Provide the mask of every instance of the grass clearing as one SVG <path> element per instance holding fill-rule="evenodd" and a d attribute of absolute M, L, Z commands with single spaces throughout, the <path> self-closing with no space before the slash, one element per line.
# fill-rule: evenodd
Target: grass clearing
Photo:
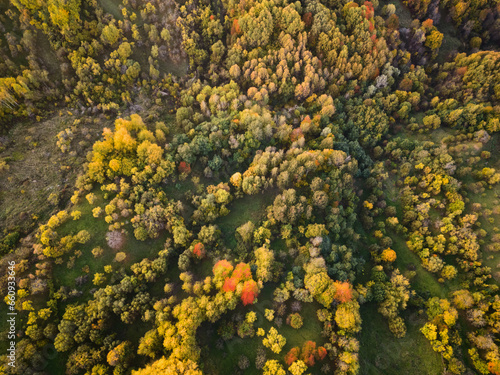
<path fill-rule="evenodd" d="M 58 281 L 60 285 L 76 287 L 75 280 L 76 278 L 85 274 L 82 267 L 89 266 L 89 281 L 86 285 L 85 289 L 91 289 L 93 286 L 91 281 L 94 273 L 99 272 L 103 272 L 104 265 L 112 265 L 114 270 L 123 266 L 127 267 L 146 258 L 152 258 L 163 248 L 167 235 L 165 231 L 156 239 L 149 239 L 145 241 L 139 241 L 134 238 L 132 225 L 127 225 L 127 233 L 124 247 L 118 251 L 126 252 L 127 258 L 120 264 L 113 260 L 117 252 L 108 246 L 106 240 L 106 235 L 108 231 L 108 226 L 102 218 L 94 218 L 92 215 L 92 208 L 105 202 L 96 194 L 99 198 L 92 207 L 84 198 L 79 204 L 74 207 L 74 210 L 81 211 L 82 215 L 80 219 L 76 220 L 69 220 L 60 227 L 58 231 L 61 236 L 70 235 L 74 235 L 83 228 L 90 232 L 91 238 L 89 242 L 75 247 L 75 250 L 82 250 L 82 255 L 75 260 L 74 266 L 70 269 L 67 268 L 67 261 L 70 255 L 65 256 L 65 261 L 54 269 L 54 279 Z M 104 253 L 101 257 L 95 258 L 92 253 L 93 248 L 100 247 L 104 249 Z"/>
<path fill-rule="evenodd" d="M 120 0 L 98 0 L 98 3 L 103 7 L 104 11 L 110 14 L 114 17 L 119 20 L 123 20 L 123 15 L 120 9 L 121 4 L 122 6 L 122 1 Z"/>
<path fill-rule="evenodd" d="M 446 8 L 440 8 L 441 18 L 441 22 L 436 26 L 439 32 L 443 33 L 443 39 L 442 44 L 439 50 L 437 60 L 440 64 L 446 62 L 446 59 L 450 52 L 455 51 L 461 50 L 464 45 L 460 40 L 459 32 L 452 22 L 446 22 L 449 12 Z"/>
<path fill-rule="evenodd" d="M 413 19 L 409 10 L 402 2 L 403 1 L 395 0 L 391 0 L 387 1 L 385 0 L 380 2 L 380 7 L 379 5 L 380 10 L 384 5 L 393 4 L 396 8 L 396 12 L 394 13 L 398 16 L 399 20 L 400 27 L 407 28 L 409 28 L 411 23 Z"/>
<path fill-rule="evenodd" d="M 51 78 L 55 81 L 59 81 L 62 79 L 62 75 L 60 67 L 60 62 L 58 59 L 56 54 L 52 48 L 50 42 L 47 37 L 42 31 L 38 30 L 36 34 L 36 47 L 37 55 L 43 60 Z"/>
<path fill-rule="evenodd" d="M 436 296 L 441 298 L 445 298 L 449 291 L 446 285 L 439 283 L 434 276 L 434 275 L 422 267 L 420 258 L 408 248 L 405 241 L 399 236 L 392 236 L 393 244 L 392 248 L 396 251 L 397 257 L 395 264 L 407 278 L 411 269 L 415 268 L 416 275 L 410 280 L 412 288 L 419 292 L 429 292 L 432 296 Z"/>
<path fill-rule="evenodd" d="M 70 114 L 53 115 L 52 117 L 38 123 L 27 121 L 20 122 L 10 130 L 0 148 L 0 161 L 7 161 L 8 171 L 0 172 L 0 234 L 3 229 L 18 226 L 27 232 L 36 228 L 37 224 L 46 221 L 57 207 L 49 203 L 48 199 L 51 193 L 59 195 L 59 208 L 64 208 L 72 193 L 76 176 L 81 170 L 86 154 L 93 142 L 100 134 L 103 127 L 108 124 L 99 121 L 84 125 L 89 130 L 88 139 L 77 131 L 72 142 L 72 147 L 79 147 L 79 152 L 75 155 L 70 152 L 63 154 L 57 145 L 57 134 L 61 131 L 72 126 L 73 122 L 78 117 Z M 79 141 L 83 142 L 83 146 L 75 146 Z"/>
<path fill-rule="evenodd" d="M 250 221 L 256 224 L 264 217 L 266 207 L 271 204 L 277 192 L 275 189 L 270 189 L 261 193 L 253 195 L 246 195 L 243 197 L 235 200 L 228 205 L 230 212 L 229 214 L 223 217 L 219 218 L 216 222 L 223 234 L 226 246 L 233 249 L 236 247 L 237 243 L 235 235 L 235 230 L 240 226 Z"/>
<path fill-rule="evenodd" d="M 417 312 L 411 311 L 406 313 L 405 320 L 407 324 L 407 333 L 404 338 L 396 339 L 389 330 L 387 321 L 378 313 L 375 304 L 369 304 L 361 306 L 362 328 L 360 336 L 360 375 L 394 375 L 407 374 L 430 375 L 439 375 L 443 373 L 444 367 L 440 355 L 433 351 L 428 341 L 419 330 L 425 323 L 425 316 L 419 316 Z"/>
<path fill-rule="evenodd" d="M 275 359 L 284 364 L 284 357 L 289 350 L 297 346 L 301 347 L 305 342 L 310 340 L 316 342 L 317 346 L 323 345 L 326 341 L 325 337 L 321 337 L 322 325 L 316 317 L 316 310 L 323 307 L 317 303 L 303 303 L 300 313 L 304 320 L 304 325 L 299 329 L 295 329 L 286 324 L 286 317 L 291 311 L 289 306 L 293 299 L 288 300 L 286 313 L 283 317 L 283 324 L 279 329 L 274 322 L 269 322 L 264 315 L 265 309 L 273 309 L 273 291 L 276 285 L 267 284 L 259 296 L 256 304 L 246 307 L 239 305 L 235 311 L 227 314 L 224 318 L 228 319 L 233 313 L 239 313 L 243 316 L 250 311 L 256 311 L 257 319 L 254 325 L 255 329 L 262 328 L 267 332 L 274 326 L 287 340 L 280 354 L 275 354 L 266 348 L 267 359 Z M 203 369 L 205 374 L 214 375 L 231 375 L 239 372 L 238 363 L 240 356 L 245 355 L 249 359 L 250 367 L 242 372 L 246 375 L 256 375 L 261 374 L 263 370 L 256 370 L 255 363 L 257 348 L 263 347 L 262 342 L 263 338 L 256 335 L 254 337 L 242 339 L 236 335 L 232 339 L 225 342 L 222 350 L 217 349 L 216 342 L 219 337 L 217 333 L 217 324 L 213 325 L 206 323 L 197 331 L 201 340 Z M 314 374 L 320 374 L 319 369 L 326 359 L 309 368 L 307 373 Z"/>

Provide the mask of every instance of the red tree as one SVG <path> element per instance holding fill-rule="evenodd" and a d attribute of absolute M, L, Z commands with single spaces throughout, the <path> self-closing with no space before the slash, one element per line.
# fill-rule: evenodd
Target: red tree
<path fill-rule="evenodd" d="M 244 305 L 252 304 L 253 303 L 258 292 L 258 287 L 257 283 L 253 280 L 248 280 L 244 283 L 242 292 L 241 299 Z"/>
<path fill-rule="evenodd" d="M 327 353 L 327 351 L 323 346 L 319 346 L 317 350 L 316 357 L 319 359 L 317 360 L 322 360 L 326 357 Z"/>
<path fill-rule="evenodd" d="M 189 174 L 191 170 L 190 164 L 183 161 L 182 160 L 179 164 L 178 169 L 180 173 L 182 173 Z"/>
<path fill-rule="evenodd" d="M 366 19 L 369 19 L 373 17 L 374 15 L 374 8 L 373 4 L 369 1 L 365 1 L 364 4 L 366 8 L 366 12 L 365 15 Z"/>
<path fill-rule="evenodd" d="M 226 279 L 223 286 L 223 291 L 225 292 L 234 291 L 236 288 L 237 283 L 238 285 L 238 281 L 233 277 Z"/>
<path fill-rule="evenodd" d="M 293 347 L 285 356 L 285 361 L 287 364 L 287 366 L 289 366 L 299 358 L 300 352 L 300 348 L 298 347 Z"/>
<path fill-rule="evenodd" d="M 234 19 L 231 30 L 231 35 L 237 35 L 241 33 L 241 30 L 239 24 L 238 19 Z"/>
<path fill-rule="evenodd" d="M 302 19 L 306 27 L 307 27 L 311 26 L 313 19 L 312 13 L 310 12 L 308 12 L 303 15 Z"/>
<path fill-rule="evenodd" d="M 314 366 L 315 362 L 316 343 L 312 341 L 306 341 L 303 346 L 302 349 L 302 353 L 301 357 L 305 364 L 310 367 Z"/>
<path fill-rule="evenodd" d="M 236 280 L 241 281 L 251 279 L 252 275 L 251 274 L 250 266 L 248 264 L 244 263 L 239 263 L 235 268 L 233 272 L 232 277 L 238 279 Z"/>
<path fill-rule="evenodd" d="M 193 252 L 193 254 L 199 258 L 203 258 L 204 257 L 206 253 L 205 254 L 205 249 L 203 243 L 200 242 L 195 245 L 192 252 Z"/>

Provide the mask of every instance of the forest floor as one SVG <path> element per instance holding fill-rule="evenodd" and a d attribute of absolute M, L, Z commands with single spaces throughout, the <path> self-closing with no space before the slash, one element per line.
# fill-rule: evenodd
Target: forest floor
<path fill-rule="evenodd" d="M 0 232 L 8 227 L 17 227 L 26 232 L 36 227 L 37 223 L 44 223 L 57 207 L 47 201 L 51 193 L 58 195 L 59 208 L 64 208 L 73 192 L 73 188 L 77 175 L 81 170 L 87 151 L 91 149 L 94 140 L 98 138 L 105 123 L 102 119 L 86 126 L 88 137 L 77 133 L 73 142 L 78 144 L 78 152 L 73 152 L 62 153 L 57 144 L 57 133 L 71 127 L 73 123 L 78 117 L 65 110 L 41 122 L 25 121 L 16 124 L 7 135 L 0 138 L 0 162 L 5 161 L 8 167 L 9 178 L 0 178 Z"/>
<path fill-rule="evenodd" d="M 264 337 L 254 336 L 250 338 L 241 339 L 236 335 L 228 341 L 224 341 L 222 349 L 218 349 L 216 343 L 219 338 L 217 328 L 221 323 L 214 325 L 206 323 L 198 331 L 201 342 L 204 373 L 208 375 L 233 375 L 241 356 L 247 356 L 250 362 L 250 367 L 243 372 L 246 375 L 256 375 L 261 374 L 263 370 L 257 370 L 254 365 L 258 348 L 263 346 L 262 341 Z M 286 313 L 283 317 L 283 325 L 277 329 L 279 334 L 283 335 L 287 341 L 280 354 L 274 354 L 266 348 L 267 359 L 282 360 L 287 353 L 294 347 L 301 347 L 307 341 L 314 341 L 319 347 L 327 341 L 321 335 L 322 325 L 317 318 L 316 311 L 322 307 L 317 302 L 313 303 L 303 303 L 300 313 L 304 320 L 304 325 L 299 329 L 295 329 L 285 323 L 286 317 L 290 312 L 289 305 Z M 248 307 L 238 305 L 236 312 L 243 317 L 250 311 L 256 311 L 257 319 L 254 324 L 254 328 L 263 328 L 267 333 L 271 327 L 276 326 L 276 314 L 274 321 L 270 322 L 264 316 L 265 309 L 273 309 L 273 297 L 272 292 L 276 286 L 266 285 L 260 294 L 257 303 Z M 319 374 L 321 365 L 327 361 L 323 360 L 307 370 L 312 374 Z M 219 321 L 224 323 L 224 317 Z"/>
<path fill-rule="evenodd" d="M 426 322 L 425 316 L 414 310 L 408 310 L 403 316 L 407 325 L 407 333 L 405 337 L 398 339 L 390 332 L 386 319 L 378 313 L 375 304 L 367 304 L 362 306 L 360 311 L 363 322 L 360 338 L 360 375 L 392 375 L 407 374 L 438 375 L 443 373 L 444 367 L 439 354 L 433 351 L 428 341 L 419 330 Z"/>

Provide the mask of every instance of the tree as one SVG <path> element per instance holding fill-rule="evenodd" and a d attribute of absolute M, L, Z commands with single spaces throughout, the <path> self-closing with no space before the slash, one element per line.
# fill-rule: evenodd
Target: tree
<path fill-rule="evenodd" d="M 252 304 L 254 301 L 259 290 L 257 283 L 253 280 L 248 280 L 244 282 L 244 283 L 241 296 L 241 299 L 244 305 Z"/>
<path fill-rule="evenodd" d="M 286 343 L 286 338 L 278 333 L 278 331 L 273 327 L 271 327 L 267 335 L 263 340 L 263 345 L 268 348 L 275 353 L 278 354 L 280 353 L 283 347 Z"/>
<path fill-rule="evenodd" d="M 300 353 L 300 349 L 299 347 L 295 347 L 291 349 L 290 350 L 285 356 L 285 363 L 289 366 L 294 362 L 298 360 Z"/>
<path fill-rule="evenodd" d="M 138 370 L 133 370 L 132 373 L 134 375 L 152 375 L 164 373 L 168 374 L 191 375 L 201 375 L 203 374 L 201 370 L 199 370 L 197 363 L 189 359 L 183 360 L 170 356 L 168 359 L 164 357 L 156 361 L 142 369 Z"/>
<path fill-rule="evenodd" d="M 107 362 L 112 366 L 117 366 L 120 364 L 122 365 L 131 360 L 132 351 L 131 348 L 131 343 L 127 341 L 121 343 L 114 348 L 108 352 L 107 358 Z"/>
<path fill-rule="evenodd" d="M 355 301 L 339 304 L 335 313 L 335 321 L 341 330 L 346 333 L 354 333 L 358 332 L 361 328 L 361 318 L 359 312 L 359 304 Z"/>
<path fill-rule="evenodd" d="M 300 329 L 301 328 L 303 324 L 303 320 L 300 314 L 298 313 L 292 313 L 294 314 L 290 314 L 287 318 L 287 324 L 289 324 L 292 328 L 296 329 Z"/>
<path fill-rule="evenodd" d="M 115 45 L 119 39 L 120 37 L 121 31 L 113 24 L 115 23 L 110 23 L 104 27 L 101 36 L 101 40 L 105 43 L 111 46 Z"/>
<path fill-rule="evenodd" d="M 284 375 L 287 373 L 286 372 L 277 360 L 267 360 L 263 368 L 263 375 Z"/>
<path fill-rule="evenodd" d="M 290 365 L 288 369 L 292 375 L 301 375 L 306 371 L 308 367 L 303 361 L 299 360 Z"/>
<path fill-rule="evenodd" d="M 303 345 L 301 352 L 301 358 L 304 363 L 308 366 L 312 367 L 315 363 L 316 343 L 312 341 L 306 341 Z"/>
<path fill-rule="evenodd" d="M 258 280 L 264 283 L 270 281 L 272 277 L 272 268 L 274 261 L 274 253 L 272 250 L 265 247 L 260 247 L 254 251 L 255 258 L 255 262 L 257 267 L 256 275 Z"/>
<path fill-rule="evenodd" d="M 204 243 L 199 242 L 195 244 L 193 248 L 193 254 L 198 258 L 204 258 L 206 254 L 205 248 L 203 244 Z"/>
<path fill-rule="evenodd" d="M 347 282 L 341 282 L 335 281 L 337 282 L 334 282 L 335 293 L 334 298 L 341 303 L 347 302 L 351 301 L 352 297 L 352 290 L 351 285 Z"/>

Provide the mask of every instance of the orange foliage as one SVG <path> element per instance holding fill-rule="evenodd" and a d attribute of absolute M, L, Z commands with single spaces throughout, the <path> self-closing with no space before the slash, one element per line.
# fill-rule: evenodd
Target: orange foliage
<path fill-rule="evenodd" d="M 239 263 L 236 267 L 232 275 L 232 279 L 233 277 L 239 281 L 251 279 L 252 275 L 251 274 L 250 266 L 248 264 L 244 263 Z"/>
<path fill-rule="evenodd" d="M 189 174 L 191 170 L 190 164 L 183 161 L 182 160 L 179 164 L 178 169 L 180 173 L 184 173 Z"/>
<path fill-rule="evenodd" d="M 312 341 L 306 341 L 303 346 L 302 349 L 302 353 L 301 358 L 308 367 L 312 367 L 315 363 L 316 343 Z"/>
<path fill-rule="evenodd" d="M 220 276 L 223 278 L 225 278 L 229 276 L 233 269 L 233 266 L 226 260 L 220 260 L 215 264 L 213 268 L 213 272 L 215 276 Z"/>
<path fill-rule="evenodd" d="M 326 356 L 327 355 L 327 351 L 323 346 L 319 346 L 317 350 L 317 355 L 316 355 L 319 360 L 323 360 Z"/>
<path fill-rule="evenodd" d="M 237 283 L 238 285 L 238 281 L 233 277 L 226 279 L 223 286 L 223 291 L 226 292 L 234 291 L 236 288 Z"/>
<path fill-rule="evenodd" d="M 303 133 L 301 128 L 297 128 L 293 130 L 291 134 L 291 141 L 293 142 L 297 140 L 302 137 L 303 137 Z"/>
<path fill-rule="evenodd" d="M 238 19 L 234 19 L 231 30 L 231 35 L 237 35 L 241 33 L 241 30 L 239 24 Z"/>
<path fill-rule="evenodd" d="M 199 258 L 203 258 L 205 255 L 205 249 L 203 243 L 197 243 L 194 247 L 192 252 L 193 252 L 194 256 L 195 255 Z"/>
<path fill-rule="evenodd" d="M 242 292 L 241 299 L 244 305 L 252 304 L 253 303 L 258 292 L 258 287 L 257 283 L 253 280 L 248 280 L 244 283 Z"/>
<path fill-rule="evenodd" d="M 300 354 L 300 348 L 298 347 L 293 347 L 285 356 L 285 361 L 287 365 L 288 366 L 289 366 L 298 359 L 298 358 Z"/>
<path fill-rule="evenodd" d="M 496 375 L 500 375 L 500 362 L 496 361 L 494 362 L 489 362 L 488 365 L 488 369 L 492 374 Z"/>
<path fill-rule="evenodd" d="M 422 27 L 427 30 L 430 30 L 433 26 L 433 21 L 432 19 L 428 19 L 422 22 Z"/>
<path fill-rule="evenodd" d="M 334 282 L 335 288 L 335 293 L 334 298 L 338 301 L 342 303 L 350 301 L 352 298 L 352 290 L 350 284 L 347 282 L 342 282 L 336 281 Z"/>
<path fill-rule="evenodd" d="M 365 15 L 366 19 L 369 19 L 373 17 L 374 15 L 374 8 L 373 4 L 369 1 L 365 1 L 364 4 L 366 8 L 366 13 Z"/>
<path fill-rule="evenodd" d="M 397 255 L 395 251 L 389 248 L 382 250 L 381 259 L 385 262 L 391 263 L 393 262 L 397 259 Z"/>

